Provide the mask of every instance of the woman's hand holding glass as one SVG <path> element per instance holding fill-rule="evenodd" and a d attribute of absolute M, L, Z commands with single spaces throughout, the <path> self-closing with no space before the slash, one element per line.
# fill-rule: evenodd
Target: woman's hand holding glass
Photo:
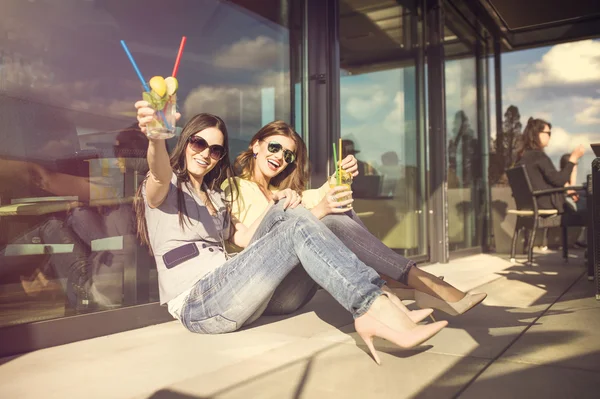
<path fill-rule="evenodd" d="M 331 188 L 324 197 L 311 211 L 318 219 L 322 219 L 325 215 L 344 213 L 351 209 L 354 201 L 352 197 L 352 192 L 350 186 L 346 185 L 340 185 Z"/>
<path fill-rule="evenodd" d="M 356 158 L 352 155 L 348 155 L 341 161 L 340 165 L 341 169 L 349 173 L 354 177 L 355 177 L 359 174 L 358 169 L 358 162 Z"/>
<path fill-rule="evenodd" d="M 284 200 L 283 205 L 284 209 L 291 208 L 296 208 L 301 203 L 302 199 L 301 195 L 300 195 L 295 191 L 287 187 L 286 189 L 273 193 L 272 198 L 273 201 L 279 201 Z"/>
<path fill-rule="evenodd" d="M 137 116 L 138 124 L 142 132 L 146 134 L 147 132 L 147 125 L 154 120 L 154 116 L 156 112 L 150 105 L 147 101 L 140 100 L 135 103 L 135 107 L 137 110 Z M 176 113 L 176 120 L 180 119 L 181 115 L 180 113 Z"/>

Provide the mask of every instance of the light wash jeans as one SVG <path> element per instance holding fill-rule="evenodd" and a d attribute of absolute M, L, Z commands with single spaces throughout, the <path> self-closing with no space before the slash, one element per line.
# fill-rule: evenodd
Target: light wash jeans
<path fill-rule="evenodd" d="M 384 274 L 406 285 L 410 269 L 417 264 L 413 261 L 408 259 L 395 252 L 384 244 L 376 237 L 371 234 L 354 211 L 351 210 L 343 214 L 331 214 L 326 216 L 321 220 L 342 242 L 352 252 L 364 263 L 371 267 L 380 274 Z M 318 286 L 302 266 L 298 265 L 281 283 L 275 291 L 264 312 L 267 315 L 279 315 L 292 313 L 306 304 L 316 293 Z M 296 210 L 287 210 L 293 214 Z"/>
<path fill-rule="evenodd" d="M 395 280 L 407 285 L 408 275 L 411 268 L 417 264 L 413 261 L 405 258 L 388 247 L 380 240 L 369 232 L 356 213 L 352 210 L 342 214 L 331 214 L 326 216 L 321 220 L 343 243 L 346 247 L 356 254 L 360 260 L 374 269 L 380 274 L 384 274 Z"/>
<path fill-rule="evenodd" d="M 283 209 L 280 203 L 273 206 L 264 218 L 253 238 L 252 242 L 247 248 L 196 283 L 184 305 L 181 314 L 182 323 L 192 332 L 212 334 L 231 332 L 239 329 L 260 305 L 264 303 L 288 275 L 300 264 L 314 281 L 326 290 L 347 310 L 356 318 L 367 312 L 375 299 L 382 294 L 380 287 L 384 284 L 377 272 L 363 263 L 327 228 L 308 211 L 303 208 L 296 208 L 293 213 Z"/>

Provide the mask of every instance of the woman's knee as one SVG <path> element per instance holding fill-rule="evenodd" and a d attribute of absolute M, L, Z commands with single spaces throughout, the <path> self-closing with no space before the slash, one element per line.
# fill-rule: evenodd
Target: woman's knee
<path fill-rule="evenodd" d="M 335 232 L 340 230 L 347 231 L 352 228 L 356 226 L 355 222 L 345 214 L 337 215 L 331 214 L 322 218 L 321 221 L 322 223 L 335 233 Z"/>
<path fill-rule="evenodd" d="M 287 208 L 284 212 L 288 214 L 289 216 L 299 218 L 303 218 L 316 219 L 312 213 L 308 210 L 302 206 L 301 205 L 294 208 Z"/>

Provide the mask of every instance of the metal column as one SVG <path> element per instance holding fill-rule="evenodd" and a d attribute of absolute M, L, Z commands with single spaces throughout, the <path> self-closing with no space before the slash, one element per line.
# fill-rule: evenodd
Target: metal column
<path fill-rule="evenodd" d="M 427 28 L 426 35 L 428 44 L 426 50 L 427 61 L 429 117 L 430 163 L 430 254 L 432 262 L 449 263 L 448 225 L 447 182 L 446 124 L 445 91 L 445 62 L 443 43 L 443 6 L 441 0 L 431 0 L 426 3 L 426 10 Z"/>

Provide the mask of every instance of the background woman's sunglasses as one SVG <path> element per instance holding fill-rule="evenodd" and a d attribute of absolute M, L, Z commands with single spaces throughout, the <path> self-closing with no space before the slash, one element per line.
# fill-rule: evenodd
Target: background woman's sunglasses
<path fill-rule="evenodd" d="M 295 153 L 289 150 L 283 148 L 281 144 L 273 141 L 272 141 L 268 143 L 268 147 L 267 148 L 269 152 L 274 154 L 279 152 L 279 151 L 283 150 L 283 159 L 284 159 L 286 163 L 290 164 L 294 162 L 296 157 Z"/>
<path fill-rule="evenodd" d="M 201 137 L 197 136 L 191 136 L 189 139 L 189 144 L 194 152 L 201 152 L 208 148 L 209 148 L 209 156 L 213 159 L 217 161 L 223 158 L 226 152 L 225 148 L 220 145 L 209 145 L 205 139 Z"/>

